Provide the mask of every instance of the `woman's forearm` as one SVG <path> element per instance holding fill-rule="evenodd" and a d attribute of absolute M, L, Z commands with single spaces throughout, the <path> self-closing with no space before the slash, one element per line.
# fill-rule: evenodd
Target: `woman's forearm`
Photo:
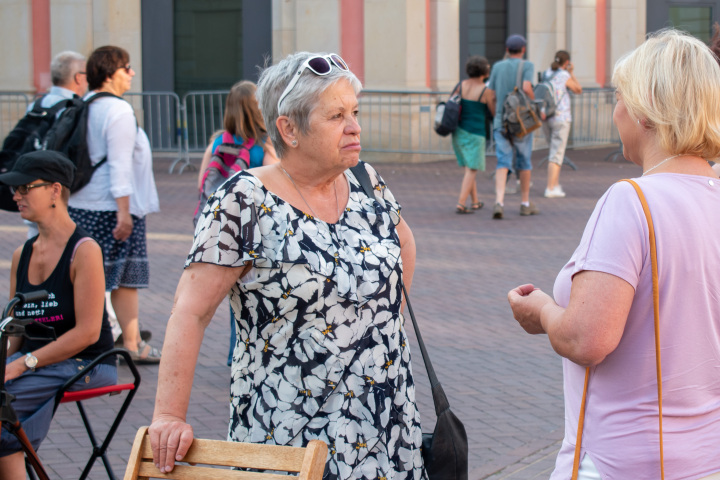
<path fill-rule="evenodd" d="M 205 330 L 210 322 L 218 306 L 225 297 L 234 283 L 249 266 L 233 268 L 201 263 L 193 263 L 182 274 L 175 295 L 175 303 L 167 325 L 162 357 L 158 375 L 158 384 L 153 421 L 170 417 L 184 421 L 186 414 L 193 381 L 195 368 Z"/>
<path fill-rule="evenodd" d="M 38 358 L 38 363 L 37 367 L 41 367 L 54 364 L 71 358 L 81 352 L 88 347 L 98 341 L 100 330 L 99 328 L 94 331 L 90 331 L 76 327 L 63 334 L 55 340 L 36 350 L 31 353 Z"/>
<path fill-rule="evenodd" d="M 205 326 L 197 319 L 178 313 L 173 313 L 168 322 L 165 339 L 162 351 L 163 353 L 158 375 L 158 382 L 153 420 L 166 417 L 173 417 L 185 421 L 198 356 L 204 334 Z"/>

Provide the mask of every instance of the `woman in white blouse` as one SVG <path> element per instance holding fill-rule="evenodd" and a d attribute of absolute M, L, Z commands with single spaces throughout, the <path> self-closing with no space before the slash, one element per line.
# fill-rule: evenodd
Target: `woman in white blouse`
<path fill-rule="evenodd" d="M 147 135 L 138 125 L 131 105 L 120 97 L 130 89 L 135 72 L 130 65 L 128 52 L 116 46 L 104 46 L 95 50 L 88 59 L 86 71 L 90 91 L 86 98 L 103 91 L 115 95 L 97 99 L 90 105 L 87 136 L 89 154 L 94 165 L 106 159 L 96 170 L 89 184 L 71 196 L 69 204 L 71 217 L 94 237 L 102 247 L 105 267 L 106 291 L 110 291 L 112 304 L 123 333 L 123 345 L 132 353 L 135 363 L 159 363 L 160 351 L 140 339 L 139 324 L 138 288 L 148 288 L 149 272 L 146 244 L 145 215 L 159 210 L 158 199 L 152 168 L 152 155 Z"/>

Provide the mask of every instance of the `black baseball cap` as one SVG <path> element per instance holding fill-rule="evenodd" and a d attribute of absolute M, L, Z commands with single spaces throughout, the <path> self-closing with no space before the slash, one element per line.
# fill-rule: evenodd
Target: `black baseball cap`
<path fill-rule="evenodd" d="M 67 156 L 57 151 L 45 150 L 41 150 L 20 155 L 14 165 L 10 171 L 0 175 L 0 183 L 10 186 L 18 186 L 28 184 L 36 180 L 40 179 L 52 182 L 57 182 L 64 186 L 69 188 L 73 181 L 75 169 L 75 165 L 69 160 Z"/>

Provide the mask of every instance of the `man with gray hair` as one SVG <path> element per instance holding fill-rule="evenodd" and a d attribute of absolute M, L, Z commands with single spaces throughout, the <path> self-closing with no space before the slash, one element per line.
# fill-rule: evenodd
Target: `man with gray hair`
<path fill-rule="evenodd" d="M 53 86 L 49 90 L 47 94 L 42 97 L 40 106 L 44 108 L 49 108 L 61 101 L 71 99 L 75 96 L 83 97 L 87 91 L 88 85 L 85 70 L 86 62 L 86 58 L 79 53 L 71 51 L 63 51 L 55 56 L 51 62 L 51 78 Z M 28 112 L 34 107 L 34 101 L 28 108 Z"/>
<path fill-rule="evenodd" d="M 88 89 L 88 84 L 85 70 L 86 62 L 86 58 L 79 53 L 72 51 L 63 51 L 55 56 L 51 62 L 51 78 L 53 85 L 46 94 L 39 99 L 40 105 L 43 109 L 49 109 L 58 103 L 76 97 L 83 97 Z M 38 234 L 36 225 L 32 222 L 25 220 L 24 222 L 28 227 L 28 231 L 27 235 L 29 239 Z M 27 109 L 28 114 L 34 109 L 36 102 L 32 102 Z M 63 107 L 55 113 L 58 118 L 64 109 Z"/>

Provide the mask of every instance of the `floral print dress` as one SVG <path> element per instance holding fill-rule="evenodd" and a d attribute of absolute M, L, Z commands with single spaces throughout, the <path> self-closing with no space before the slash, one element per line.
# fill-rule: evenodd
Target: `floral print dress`
<path fill-rule="evenodd" d="M 233 286 L 229 301 L 237 320 L 237 338 L 232 367 L 229 441 L 302 446 L 312 439 L 321 439 L 330 446 L 324 479 L 418 479 L 423 477 L 420 418 L 415 401 L 415 386 L 411 371 L 409 345 L 400 315 L 402 267 L 399 241 L 395 226 L 400 220 L 400 206 L 375 170 L 364 164 L 376 189 L 376 198 L 368 198 L 350 170 L 344 173 L 351 191 L 347 205 L 337 224 L 327 224 L 299 210 L 267 190 L 250 172 L 240 172 L 221 186 L 209 200 L 196 229 L 194 244 L 186 264 L 202 262 L 237 268 L 250 261 L 254 267 Z"/>

